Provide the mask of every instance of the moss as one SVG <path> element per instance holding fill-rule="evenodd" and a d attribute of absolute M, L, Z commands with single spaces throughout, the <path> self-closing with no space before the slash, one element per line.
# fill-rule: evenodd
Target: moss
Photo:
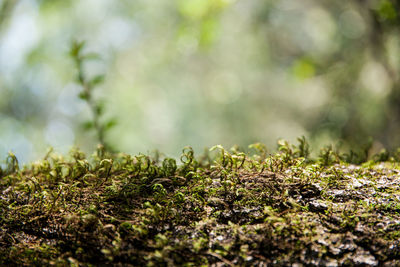
<path fill-rule="evenodd" d="M 0 265 L 57 265 L 94 266 L 98 265 L 195 266 L 218 264 L 226 266 L 267 264 L 273 266 L 288 266 L 298 263 L 309 266 L 358 265 L 371 266 L 399 264 L 400 250 L 398 243 L 400 220 L 399 163 L 389 154 L 367 158 L 357 166 L 347 161 L 346 157 L 330 147 L 324 148 L 317 159 L 310 158 L 308 146 L 304 139 L 299 139 L 299 147 L 280 140 L 278 153 L 268 154 L 262 144 L 251 145 L 254 152 L 244 153 L 235 148 L 229 151 L 220 146 L 214 147 L 208 155 L 196 157 L 190 147 L 185 148 L 179 163 L 174 159 L 143 155 L 111 154 L 100 148 L 89 158 L 76 149 L 66 156 L 60 156 L 51 152 L 42 160 L 20 168 L 14 154 L 8 157 L 2 171 L 0 182 Z M 382 163 L 382 158 L 390 161 Z"/>

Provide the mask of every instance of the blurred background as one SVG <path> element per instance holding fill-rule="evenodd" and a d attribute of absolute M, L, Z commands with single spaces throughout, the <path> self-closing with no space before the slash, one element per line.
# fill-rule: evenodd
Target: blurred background
<path fill-rule="evenodd" d="M 117 125 L 108 132 L 106 139 L 120 151 L 131 153 L 145 153 L 157 149 L 171 156 L 177 156 L 185 145 L 190 145 L 200 153 L 206 148 L 219 143 L 228 148 L 237 143 L 241 148 L 256 142 L 264 142 L 270 149 L 275 149 L 277 139 L 283 138 L 295 143 L 297 137 L 305 135 L 314 147 L 331 143 L 347 147 L 363 145 L 372 137 L 377 150 L 381 147 L 393 148 L 400 146 L 400 2 L 388 0 L 350 0 L 346 1 L 292 0 L 157 0 L 116 1 L 108 0 L 0 0 L 0 157 L 5 158 L 8 151 L 13 151 L 21 161 L 26 162 L 42 158 L 51 145 L 58 152 L 65 153 L 75 144 L 90 153 L 96 148 L 96 132 L 83 130 L 82 124 L 92 116 L 85 102 L 77 97 L 81 89 L 76 82 L 76 68 L 68 54 L 72 40 L 86 40 L 85 51 L 99 53 L 102 59 L 88 62 L 84 67 L 88 76 L 106 73 L 106 80 L 96 91 L 96 98 L 104 101 L 105 109 L 104 119 L 117 118 Z"/>

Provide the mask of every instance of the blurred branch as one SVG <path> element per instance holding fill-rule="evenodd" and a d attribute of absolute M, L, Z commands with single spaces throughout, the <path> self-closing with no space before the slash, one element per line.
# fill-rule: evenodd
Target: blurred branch
<path fill-rule="evenodd" d="M 4 27 L 14 8 L 17 2 L 17 0 L 4 0 L 0 6 L 0 32 L 2 32 Z"/>
<path fill-rule="evenodd" d="M 370 53 L 376 60 L 382 64 L 391 79 L 395 83 L 398 79 L 397 74 L 390 65 L 388 59 L 387 50 L 386 52 L 384 41 L 385 43 L 385 33 L 388 31 L 385 31 L 384 26 L 379 18 L 378 13 L 374 10 L 370 10 L 370 16 L 372 20 L 370 33 L 369 35 Z"/>
<path fill-rule="evenodd" d="M 398 28 L 400 25 L 400 14 L 396 13 L 393 17 L 387 18 L 382 18 L 382 14 L 379 13 L 379 10 L 374 9 L 370 9 L 370 15 L 372 22 L 369 38 L 370 50 L 371 55 L 379 62 L 382 64 L 392 83 L 391 90 L 387 98 L 385 115 L 383 119 L 383 128 L 386 131 L 381 131 L 379 138 L 386 147 L 394 144 L 397 145 L 400 140 L 397 136 L 397 132 L 400 126 L 400 95 L 399 91 L 400 87 L 400 76 L 396 69 L 392 67 L 389 61 L 389 55 L 385 45 L 388 35 L 395 35 L 399 33 Z M 394 10 L 399 10 L 400 4 L 398 1 L 387 1 L 386 4 L 390 6 Z"/>

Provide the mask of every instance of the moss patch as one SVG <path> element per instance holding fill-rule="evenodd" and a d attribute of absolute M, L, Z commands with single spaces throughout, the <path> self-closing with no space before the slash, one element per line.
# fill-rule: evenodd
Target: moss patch
<path fill-rule="evenodd" d="M 400 265 L 400 246 L 398 240 L 400 236 L 400 166 L 395 157 L 387 155 L 386 162 L 380 162 L 382 155 L 358 165 L 348 163 L 355 155 L 335 153 L 331 148 L 325 148 L 318 159 L 310 159 L 304 141 L 297 148 L 281 141 L 278 153 L 267 154 L 263 146 L 258 144 L 252 146 L 258 152 L 246 154 L 235 149 L 228 151 L 219 146 L 214 147 L 211 154 L 195 157 L 192 148 L 185 148 L 178 164 L 175 159 L 142 155 L 134 156 L 123 154 L 109 155 L 100 149 L 89 158 L 79 151 L 72 151 L 68 158 L 50 154 L 42 160 L 20 170 L 15 156 L 10 155 L 1 173 L 0 186 L 0 265 L 54 265 L 93 266 L 102 265 L 193 266 L 218 264 L 214 266 L 252 266 L 264 263 L 270 266 L 383 266 Z"/>

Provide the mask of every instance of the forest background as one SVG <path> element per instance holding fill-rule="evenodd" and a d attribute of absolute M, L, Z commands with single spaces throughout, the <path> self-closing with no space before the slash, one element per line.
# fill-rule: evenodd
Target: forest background
<path fill-rule="evenodd" d="M 396 1 L 360 1 L 276 0 L 272 1 L 196 0 L 125 1 L 95 0 L 76 1 L 68 0 L 0 0 L 0 157 L 5 158 L 8 151 L 13 151 L 23 163 L 43 157 L 50 145 L 63 154 L 75 145 L 89 152 L 94 150 L 97 140 L 94 131 L 85 131 L 85 122 L 92 120 L 90 111 L 85 102 L 77 97 L 82 88 L 76 82 L 76 67 L 68 54 L 73 40 L 86 40 L 86 50 L 99 54 L 101 59 L 88 61 L 84 66 L 88 76 L 105 75 L 105 80 L 96 91 L 96 97 L 104 101 L 104 120 L 117 118 L 116 125 L 108 132 L 107 141 L 120 150 L 129 153 L 148 152 L 156 149 L 176 157 L 184 145 L 191 145 L 197 152 L 216 143 L 228 147 L 236 144 L 243 147 L 255 142 L 262 142 L 273 149 L 277 139 L 284 138 L 292 142 L 301 135 L 307 136 L 314 148 L 331 143 L 347 149 L 371 145 L 373 150 L 378 151 L 383 147 L 393 149 L 400 146 L 400 3 Z"/>

